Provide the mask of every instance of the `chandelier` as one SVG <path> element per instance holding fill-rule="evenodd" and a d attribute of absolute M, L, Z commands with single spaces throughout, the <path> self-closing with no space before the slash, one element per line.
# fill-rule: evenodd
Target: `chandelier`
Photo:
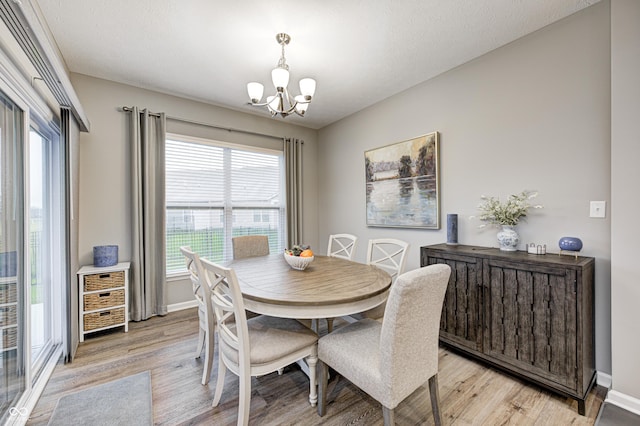
<path fill-rule="evenodd" d="M 266 106 L 272 116 L 281 115 L 283 118 L 293 113 L 304 116 L 307 109 L 314 95 L 316 87 L 316 81 L 311 78 L 304 78 L 299 81 L 300 94 L 292 98 L 287 88 L 289 80 L 289 67 L 286 63 L 285 54 L 285 45 L 289 44 L 291 39 L 289 35 L 284 33 L 280 33 L 276 35 L 276 40 L 281 47 L 281 56 L 276 67 L 271 71 L 272 82 L 276 89 L 276 94 L 266 97 L 266 102 L 260 103 L 264 90 L 264 86 L 257 82 L 251 82 L 247 84 L 247 89 L 250 100 L 250 105 L 258 107 Z"/>

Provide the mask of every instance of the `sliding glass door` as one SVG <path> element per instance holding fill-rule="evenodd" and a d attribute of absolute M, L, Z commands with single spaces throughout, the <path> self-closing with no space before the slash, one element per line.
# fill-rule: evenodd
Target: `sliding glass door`
<path fill-rule="evenodd" d="M 23 267 L 24 263 L 24 228 L 23 195 L 24 191 L 22 145 L 23 137 L 22 133 L 23 113 L 12 101 L 0 93 L 0 333 L 0 419 L 4 425 L 7 418 L 19 416 L 21 412 L 17 401 L 24 391 L 26 386 L 24 370 L 25 360 L 25 315 Z"/>
<path fill-rule="evenodd" d="M 0 425 L 25 422 L 28 411 L 25 401 L 44 386 L 43 373 L 45 367 L 52 368 L 61 352 L 63 323 L 62 307 L 65 294 L 65 235 L 64 216 L 63 151 L 56 126 L 30 115 L 29 110 L 17 104 L 0 91 L 0 353 Z"/>

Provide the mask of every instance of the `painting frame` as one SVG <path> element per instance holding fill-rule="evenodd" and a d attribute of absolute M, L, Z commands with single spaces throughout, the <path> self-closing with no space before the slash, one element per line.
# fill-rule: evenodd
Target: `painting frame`
<path fill-rule="evenodd" d="M 439 132 L 435 131 L 420 136 L 365 151 L 366 225 L 370 227 L 396 227 L 440 230 L 440 161 Z"/>

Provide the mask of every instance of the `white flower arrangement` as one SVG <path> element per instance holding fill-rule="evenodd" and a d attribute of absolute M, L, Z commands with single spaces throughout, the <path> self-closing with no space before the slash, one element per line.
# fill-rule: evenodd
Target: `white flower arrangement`
<path fill-rule="evenodd" d="M 541 205 L 532 205 L 529 201 L 536 197 L 539 193 L 526 190 L 518 194 L 510 195 L 506 202 L 502 203 L 498 198 L 494 197 L 481 196 L 482 201 L 478 208 L 480 212 L 479 219 L 485 223 L 479 227 L 484 227 L 488 225 L 501 225 L 514 226 L 518 224 L 520 220 L 527 216 L 529 208 L 540 209 L 544 207 Z"/>

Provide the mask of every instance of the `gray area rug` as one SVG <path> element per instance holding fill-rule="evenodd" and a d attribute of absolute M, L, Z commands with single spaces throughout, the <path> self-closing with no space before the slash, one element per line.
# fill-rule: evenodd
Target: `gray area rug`
<path fill-rule="evenodd" d="M 152 394 L 150 371 L 146 371 L 141 373 L 129 376 L 89 388 L 60 398 L 49 421 L 49 426 L 92 425 L 102 425 L 106 426 L 129 425 L 141 426 L 153 425 Z"/>
<path fill-rule="evenodd" d="M 610 403 L 604 402 L 600 410 L 595 423 L 596 426 L 636 426 L 640 425 L 640 416 Z"/>

